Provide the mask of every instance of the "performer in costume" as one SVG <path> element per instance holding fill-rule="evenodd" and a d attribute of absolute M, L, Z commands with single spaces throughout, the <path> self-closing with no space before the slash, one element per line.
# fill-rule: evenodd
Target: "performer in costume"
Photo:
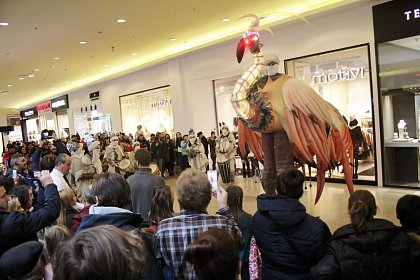
<path fill-rule="evenodd" d="M 353 147 L 348 127 L 336 108 L 324 100 L 308 85 L 297 79 L 278 73 L 279 58 L 274 55 L 268 55 L 264 58 L 261 49 L 262 45 L 259 40 L 259 20 L 264 18 L 253 15 L 246 15 L 254 18 L 249 28 L 238 43 L 236 55 L 239 63 L 241 62 L 245 49 L 249 49 L 254 56 L 254 62 L 236 82 L 231 97 L 231 103 L 241 121 L 238 127 L 239 141 L 241 152 L 245 152 L 245 141 L 251 150 L 259 160 L 264 162 L 264 190 L 270 194 L 276 193 L 269 183 L 286 169 L 293 167 L 294 158 L 302 165 L 306 164 L 317 169 L 317 191 L 315 203 L 319 201 L 325 182 L 325 173 L 339 165 L 343 166 L 347 186 L 349 193 L 353 194 L 353 185 L 350 164 L 353 159 Z"/>
<path fill-rule="evenodd" d="M 236 140 L 232 132 L 231 134 L 227 125 L 223 125 L 221 128 L 221 135 L 216 141 L 216 159 L 218 166 L 219 173 L 221 176 L 223 183 L 230 183 L 234 182 L 235 174 L 235 164 L 234 160 L 236 151 L 235 144 Z"/>
<path fill-rule="evenodd" d="M 107 161 L 108 165 L 108 172 L 119 173 L 120 173 L 120 171 L 118 167 L 118 163 L 124 158 L 124 153 L 120 146 L 118 144 L 118 138 L 117 136 L 113 136 L 112 138 L 111 136 L 110 144 L 106 147 L 105 152 L 104 159 Z"/>
<path fill-rule="evenodd" d="M 189 137 L 187 151 L 189 162 L 191 168 L 198 169 L 204 172 L 206 172 L 207 164 L 208 166 L 208 158 L 206 157 L 204 147 L 200 140 L 195 134 L 192 128 L 189 132 Z"/>

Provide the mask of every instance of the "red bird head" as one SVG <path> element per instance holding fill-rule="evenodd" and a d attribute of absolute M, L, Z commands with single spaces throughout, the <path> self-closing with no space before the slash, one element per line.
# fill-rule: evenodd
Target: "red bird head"
<path fill-rule="evenodd" d="M 261 43 L 260 42 L 259 37 L 259 33 L 256 31 L 251 30 L 247 30 L 240 40 L 237 45 L 236 54 L 237 60 L 239 64 L 242 60 L 244 53 L 247 48 L 249 49 L 251 53 L 256 54 L 260 52 Z"/>

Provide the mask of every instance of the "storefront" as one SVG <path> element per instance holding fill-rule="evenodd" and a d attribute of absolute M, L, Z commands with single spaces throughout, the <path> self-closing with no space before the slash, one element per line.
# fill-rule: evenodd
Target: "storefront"
<path fill-rule="evenodd" d="M 111 114 L 104 114 L 103 111 L 101 102 L 91 102 L 91 103 L 81 107 L 72 109 L 74 124 L 75 133 L 77 133 L 82 137 L 86 134 L 94 134 L 100 132 L 111 132 Z"/>
<path fill-rule="evenodd" d="M 50 130 L 52 126 L 56 132 L 58 137 L 63 138 L 69 137 L 69 130 L 68 107 L 69 109 L 68 95 L 64 95 L 50 100 L 52 113 L 49 117 L 45 119 L 46 123 L 46 128 Z"/>
<path fill-rule="evenodd" d="M 40 134 L 41 128 L 39 123 L 38 112 L 36 108 L 37 107 L 33 107 L 20 112 L 22 123 L 22 130 L 23 140 L 26 141 L 36 141 L 40 139 Z"/>
<path fill-rule="evenodd" d="M 375 132 L 373 120 L 372 93 L 372 86 L 369 43 L 326 52 L 285 60 L 285 72 L 289 75 L 294 77 L 308 84 L 325 100 L 334 105 L 347 121 L 350 129 L 350 134 L 355 133 L 358 125 L 362 133 L 358 143 L 353 143 L 354 150 L 353 175 L 353 180 L 359 184 L 368 184 L 377 185 L 376 157 Z M 340 181 L 344 182 L 344 174 L 341 167 L 326 175 L 332 181 Z M 316 173 L 312 171 L 312 176 Z"/>
<path fill-rule="evenodd" d="M 169 86 L 165 86 L 163 87 L 157 88 L 126 95 L 120 97 L 120 103 L 122 126 L 124 132 L 133 134 L 134 135 L 137 129 L 137 126 L 141 124 L 146 135 L 158 132 L 165 132 L 170 134 L 172 138 L 174 134 L 173 127 L 173 119 L 171 95 L 171 91 Z"/>
<path fill-rule="evenodd" d="M 395 186 L 420 187 L 420 65 L 420 2 L 411 1 L 392 1 L 373 7 L 374 33 L 377 59 L 379 98 L 382 134 L 381 139 L 383 166 L 383 186 Z"/>

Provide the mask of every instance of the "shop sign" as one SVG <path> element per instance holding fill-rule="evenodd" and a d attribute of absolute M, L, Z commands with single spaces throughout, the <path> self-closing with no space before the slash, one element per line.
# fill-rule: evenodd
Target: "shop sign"
<path fill-rule="evenodd" d="M 315 84 L 321 84 L 326 83 L 343 80 L 345 81 L 349 81 L 354 80 L 360 78 L 364 78 L 366 77 L 365 72 L 365 67 L 359 67 L 355 68 L 347 69 L 342 69 L 338 71 L 333 71 L 326 74 L 324 74 L 316 75 L 312 76 L 312 83 Z"/>
<path fill-rule="evenodd" d="M 403 1 L 391 1 L 381 4 L 373 6 L 373 17 L 374 29 L 375 43 L 379 43 L 386 42 L 419 35 L 420 33 L 420 8 L 418 0 L 405 0 Z"/>
<path fill-rule="evenodd" d="M 51 100 L 51 107 L 53 112 L 55 112 L 59 110 L 69 108 L 68 101 L 68 95 L 66 95 L 52 99 Z"/>
<path fill-rule="evenodd" d="M 158 107 L 167 106 L 171 104 L 171 100 L 169 99 L 163 99 L 158 101 L 152 102 L 151 101 L 150 106 L 153 107 Z"/>
<path fill-rule="evenodd" d="M 49 101 L 48 103 L 42 104 L 37 106 L 36 108 L 38 112 L 49 109 L 51 108 L 51 104 Z"/>
<path fill-rule="evenodd" d="M 404 12 L 405 17 L 406 15 L 406 20 L 409 21 L 411 20 L 420 18 L 420 9 L 413 9 L 415 10 L 411 10 Z"/>
<path fill-rule="evenodd" d="M 38 114 L 37 109 L 38 108 L 34 107 L 23 111 L 21 111 L 21 118 L 24 119 L 28 119 L 38 117 Z"/>

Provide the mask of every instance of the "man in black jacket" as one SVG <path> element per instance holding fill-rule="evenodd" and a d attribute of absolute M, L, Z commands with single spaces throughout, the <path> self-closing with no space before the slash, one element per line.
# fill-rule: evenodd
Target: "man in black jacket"
<path fill-rule="evenodd" d="M 5 187 L 0 185 L 0 256 L 9 249 L 25 242 L 33 240 L 37 240 L 36 233 L 54 222 L 58 218 L 60 211 L 60 200 L 57 188 L 52 181 L 49 171 L 42 171 L 39 179 L 45 188 L 45 203 L 41 208 L 34 212 L 27 214 L 15 212 L 7 212 L 8 198 Z"/>

